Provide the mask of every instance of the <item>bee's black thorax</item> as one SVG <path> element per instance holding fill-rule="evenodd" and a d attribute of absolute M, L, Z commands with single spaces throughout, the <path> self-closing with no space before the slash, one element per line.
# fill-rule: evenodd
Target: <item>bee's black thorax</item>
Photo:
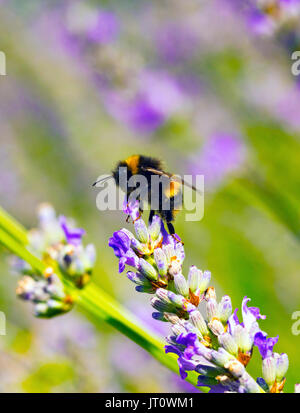
<path fill-rule="evenodd" d="M 116 183 L 128 196 L 136 189 L 129 185 L 129 179 L 137 175 L 140 175 L 145 177 L 147 181 L 147 200 L 154 212 L 156 212 L 160 215 L 162 219 L 169 223 L 175 219 L 176 210 L 180 208 L 182 194 L 180 189 L 180 185 L 174 183 L 170 184 L 170 180 L 169 175 L 163 172 L 163 167 L 161 161 L 155 158 L 141 155 L 133 155 L 125 160 L 118 163 L 115 169 L 112 173 Z M 152 179 L 155 175 L 158 180 L 158 184 L 154 185 Z M 165 174 L 164 177 L 154 173 L 153 170 L 161 172 Z M 154 209 L 153 205 L 157 205 Z"/>

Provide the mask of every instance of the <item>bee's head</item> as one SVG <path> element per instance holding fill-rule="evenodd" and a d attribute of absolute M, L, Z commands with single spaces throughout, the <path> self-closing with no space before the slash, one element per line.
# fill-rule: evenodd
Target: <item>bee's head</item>
<path fill-rule="evenodd" d="M 116 183 L 116 185 L 120 186 L 121 189 L 126 192 L 128 187 L 127 185 L 128 181 L 132 176 L 133 175 L 131 170 L 126 162 L 127 161 L 120 161 L 112 172 L 112 174 Z"/>

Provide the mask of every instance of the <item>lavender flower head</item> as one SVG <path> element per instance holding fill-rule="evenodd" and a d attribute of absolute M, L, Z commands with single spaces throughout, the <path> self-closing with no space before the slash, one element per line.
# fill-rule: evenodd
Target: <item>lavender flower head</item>
<path fill-rule="evenodd" d="M 148 228 L 140 216 L 138 202 L 130 205 L 125 205 L 124 212 L 133 218 L 135 234 L 126 229 L 115 232 L 109 243 L 119 261 L 119 271 L 123 272 L 126 266 L 133 267 L 127 272 L 127 276 L 136 286 L 136 291 L 152 294 L 151 304 L 156 311 L 152 314 L 154 319 L 171 323 L 172 332 L 167 338 L 166 353 L 173 353 L 177 355 L 180 375 L 184 380 L 190 370 L 199 373 L 198 386 L 209 387 L 211 392 L 279 393 L 283 391 L 288 363 L 287 355 L 272 352 L 278 338 L 267 338 L 267 334 L 260 328 L 259 321 L 266 318 L 257 307 L 248 306 L 250 298 L 244 297 L 241 308 L 242 318 L 238 318 L 238 309 L 233 310 L 230 296 L 224 295 L 219 302 L 214 288 L 210 286 L 211 275 L 210 271 L 201 271 L 195 266 L 190 267 L 187 279 L 183 274 L 184 249 L 182 243 L 175 238 L 168 235 L 160 218 L 156 215 Z M 262 355 L 262 376 L 256 380 L 246 371 L 256 345 Z M 204 316 L 198 307 L 201 302 L 205 305 L 206 313 Z"/>
<path fill-rule="evenodd" d="M 63 283 L 53 269 L 58 266 L 61 273 L 73 283 L 78 288 L 82 288 L 86 285 L 90 278 L 96 257 L 94 245 L 90 244 L 85 247 L 82 243 L 82 238 L 85 233 L 83 229 L 74 227 L 74 223 L 70 220 L 63 216 L 57 217 L 55 211 L 51 205 L 47 204 L 42 204 L 39 208 L 38 214 L 39 218 L 39 228 L 29 231 L 28 236 L 28 250 L 42 261 L 48 266 L 41 277 L 30 265 L 19 259 L 13 262 L 13 266 L 14 272 L 23 275 L 18 284 L 17 291 L 17 295 L 24 300 L 31 301 L 34 305 L 36 315 L 42 317 L 49 317 L 67 312 L 72 308 L 73 300 L 66 292 Z"/>

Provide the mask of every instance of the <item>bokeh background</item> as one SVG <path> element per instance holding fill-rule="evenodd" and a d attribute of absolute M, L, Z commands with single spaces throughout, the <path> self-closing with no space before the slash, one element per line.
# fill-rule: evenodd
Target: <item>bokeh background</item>
<path fill-rule="evenodd" d="M 93 280 L 163 337 L 167 329 L 163 323 L 152 321 L 149 298 L 135 292 L 127 278 L 118 274 L 117 262 L 106 242 L 113 232 L 126 224 L 122 213 L 113 211 L 99 212 L 96 207 L 97 189 L 92 191 L 91 184 L 100 174 L 109 173 L 117 161 L 135 153 L 150 154 L 164 160 L 170 172 L 205 174 L 205 216 L 201 222 L 185 222 L 183 213 L 177 217 L 176 229 L 185 242 L 186 255 L 185 268 L 192 264 L 211 271 L 218 294 L 230 294 L 235 307 L 240 307 L 243 296 L 248 295 L 267 317 L 260 326 L 272 336 L 280 335 L 275 351 L 288 353 L 290 361 L 286 390 L 291 391 L 300 377 L 300 336 L 291 335 L 292 313 L 300 309 L 300 96 L 299 79 L 291 73 L 291 53 L 300 49 L 298 8 L 293 9 L 291 18 L 284 22 L 270 9 L 266 19 L 252 13 L 247 1 L 221 0 L 156 0 L 73 1 L 2 0 L 0 18 L 1 33 L 0 48 L 7 56 L 7 76 L 0 76 L 0 203 L 28 228 L 36 226 L 36 208 L 40 202 L 51 202 L 58 212 L 74 218 L 87 232 L 86 240 L 96 245 L 98 258 Z M 0 391 L 20 392 L 129 392 L 192 391 L 190 387 L 153 360 L 142 350 L 106 325 L 94 325 L 77 311 L 51 320 L 37 320 L 32 315 L 31 306 L 15 299 L 16 278 L 10 273 L 8 253 L 0 249 L 0 308 L 7 316 L 7 336 L 0 336 Z M 260 376 L 257 352 L 249 365 L 250 372 Z"/>

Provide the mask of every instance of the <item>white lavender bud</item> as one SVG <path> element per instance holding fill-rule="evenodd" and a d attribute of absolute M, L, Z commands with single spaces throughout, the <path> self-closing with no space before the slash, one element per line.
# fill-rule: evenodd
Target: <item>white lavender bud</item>
<path fill-rule="evenodd" d="M 148 229 L 148 232 L 152 240 L 155 241 L 159 237 L 161 230 L 161 221 L 160 217 L 156 216 L 154 216 L 150 225 Z"/>
<path fill-rule="evenodd" d="M 156 297 L 153 297 L 150 302 L 151 302 L 151 305 L 157 310 L 162 313 L 166 312 L 170 312 L 174 311 L 175 308 L 173 304 L 169 304 L 163 301 Z"/>
<path fill-rule="evenodd" d="M 132 240 L 131 238 L 131 247 L 136 251 L 142 254 L 145 252 L 145 248 L 137 239 L 133 238 Z"/>
<path fill-rule="evenodd" d="M 234 330 L 234 334 L 233 335 L 238 347 L 240 351 L 244 353 L 249 352 L 252 348 L 252 344 L 253 344 L 248 332 L 247 332 L 246 328 L 242 327 L 241 325 L 237 325 Z"/>
<path fill-rule="evenodd" d="M 155 281 L 158 280 L 158 274 L 154 267 L 148 262 L 142 258 L 139 260 L 140 268 L 141 272 L 148 278 Z"/>
<path fill-rule="evenodd" d="M 151 285 L 150 281 L 142 274 L 138 272 L 136 273 L 132 271 L 128 271 L 127 274 L 128 279 L 135 283 L 135 284 L 140 285 L 144 285 L 150 287 Z"/>
<path fill-rule="evenodd" d="M 184 327 L 181 325 L 177 323 L 177 324 L 172 325 L 171 329 L 173 333 L 177 336 L 179 336 L 181 334 L 186 332 Z"/>
<path fill-rule="evenodd" d="M 45 223 L 46 222 L 51 222 L 55 220 L 56 218 L 56 213 L 52 205 L 48 203 L 44 203 L 40 204 L 37 211 L 38 215 L 38 218 L 41 224 Z"/>
<path fill-rule="evenodd" d="M 218 318 L 219 316 L 218 305 L 215 299 L 209 299 L 206 304 L 206 308 L 207 316 L 209 322 L 214 318 Z"/>
<path fill-rule="evenodd" d="M 208 335 L 209 332 L 205 321 L 201 313 L 197 310 L 190 312 L 190 320 L 192 324 L 196 327 L 203 336 Z"/>
<path fill-rule="evenodd" d="M 85 249 L 85 253 L 86 265 L 87 269 L 89 270 L 93 268 L 96 260 L 96 249 L 94 245 L 95 244 L 88 244 Z"/>
<path fill-rule="evenodd" d="M 265 358 L 262 362 L 262 373 L 263 377 L 270 388 L 273 385 L 276 379 L 276 359 L 272 356 Z"/>
<path fill-rule="evenodd" d="M 172 257 L 176 256 L 175 255 L 175 251 L 173 247 L 169 244 L 165 245 L 162 248 L 165 254 L 168 264 L 172 263 L 171 262 Z"/>
<path fill-rule="evenodd" d="M 48 305 L 45 303 L 39 303 L 35 305 L 34 310 L 35 315 L 38 316 L 45 315 L 48 311 Z"/>
<path fill-rule="evenodd" d="M 229 361 L 233 359 L 233 356 L 224 349 L 221 347 L 217 350 L 219 351 L 212 350 L 211 355 L 211 360 L 216 364 L 221 367 L 225 367 Z"/>
<path fill-rule="evenodd" d="M 208 325 L 210 329 L 214 335 L 218 336 L 224 332 L 224 327 L 222 323 L 217 319 L 213 319 Z"/>
<path fill-rule="evenodd" d="M 202 272 L 201 270 L 200 272 L 200 279 L 199 283 L 198 288 L 200 291 L 200 293 L 203 293 L 208 287 L 210 282 L 211 276 L 211 272 L 207 271 Z"/>
<path fill-rule="evenodd" d="M 298 383 L 296 384 L 295 385 L 295 393 L 300 393 L 300 384 Z"/>
<path fill-rule="evenodd" d="M 235 356 L 238 354 L 238 347 L 234 339 L 231 334 L 230 334 L 226 332 L 218 336 L 218 339 L 219 343 L 226 351 Z"/>
<path fill-rule="evenodd" d="M 174 277 L 174 281 L 175 287 L 178 293 L 186 297 L 189 295 L 189 291 L 187 282 L 185 278 L 182 274 L 175 274 Z"/>
<path fill-rule="evenodd" d="M 173 276 L 174 277 L 176 275 L 181 273 L 182 267 L 181 262 L 176 259 L 172 259 L 169 268 L 169 274 Z"/>
<path fill-rule="evenodd" d="M 62 301 L 58 301 L 54 299 L 49 299 L 47 302 L 48 309 L 55 310 L 60 310 L 63 306 L 63 305 Z"/>
<path fill-rule="evenodd" d="M 160 288 L 156 290 L 156 295 L 160 300 L 166 302 L 164 303 L 170 304 L 171 302 L 168 295 L 168 291 L 162 288 Z"/>
<path fill-rule="evenodd" d="M 47 292 L 51 297 L 60 299 L 64 298 L 65 294 L 62 283 L 56 274 L 52 274 L 47 280 L 48 284 L 45 289 Z"/>
<path fill-rule="evenodd" d="M 154 251 L 154 257 L 158 270 L 159 274 L 164 277 L 165 276 L 167 275 L 168 269 L 168 264 L 167 259 L 165 254 L 161 248 L 156 248 Z"/>
<path fill-rule="evenodd" d="M 240 363 L 237 359 L 233 358 L 227 362 L 224 366 L 234 377 L 238 379 L 242 377 L 245 372 L 245 368 L 242 363 Z"/>
<path fill-rule="evenodd" d="M 219 311 L 219 317 L 221 322 L 226 323 L 230 316 L 232 312 L 232 305 L 230 297 L 228 295 L 224 295 L 226 296 L 223 296 L 220 302 L 218 307 Z"/>
<path fill-rule="evenodd" d="M 240 382 L 246 390 L 247 393 L 260 393 L 261 391 L 261 389 L 258 383 L 249 375 L 244 373 L 239 379 Z"/>
<path fill-rule="evenodd" d="M 199 288 L 200 278 L 200 273 L 203 274 L 197 268 L 196 266 L 191 266 L 189 271 L 188 278 L 188 283 L 189 289 L 193 292 L 194 292 Z"/>
<path fill-rule="evenodd" d="M 289 360 L 287 354 L 283 353 L 279 355 L 275 354 L 276 360 L 276 380 L 280 383 L 283 379 L 288 369 L 289 365 Z"/>
<path fill-rule="evenodd" d="M 182 308 L 186 301 L 183 297 L 174 293 L 170 291 L 167 292 L 168 296 L 168 297 L 172 303 L 174 303 L 177 307 Z"/>
<path fill-rule="evenodd" d="M 137 237 L 139 241 L 145 244 L 147 244 L 149 241 L 150 240 L 149 235 L 146 224 L 145 223 L 142 219 L 137 219 L 139 220 L 135 221 L 134 226 Z"/>

